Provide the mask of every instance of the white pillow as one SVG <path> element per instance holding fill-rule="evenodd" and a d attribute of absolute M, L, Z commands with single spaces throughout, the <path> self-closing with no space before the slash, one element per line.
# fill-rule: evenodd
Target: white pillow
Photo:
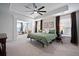
<path fill-rule="evenodd" d="M 49 30 L 47 29 L 44 30 L 45 33 L 49 33 Z"/>

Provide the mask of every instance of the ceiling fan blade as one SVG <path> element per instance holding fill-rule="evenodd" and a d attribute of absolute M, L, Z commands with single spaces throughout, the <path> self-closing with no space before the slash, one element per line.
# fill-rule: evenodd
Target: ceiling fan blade
<path fill-rule="evenodd" d="M 45 11 L 37 11 L 40 12 L 47 12 Z"/>
<path fill-rule="evenodd" d="M 31 15 L 33 14 L 35 13 L 31 13 Z"/>
<path fill-rule="evenodd" d="M 31 15 L 34 14 L 34 10 L 31 14 Z"/>
<path fill-rule="evenodd" d="M 36 4 L 34 3 L 33 2 L 33 7 L 36 8 L 37 8 Z"/>
<path fill-rule="evenodd" d="M 32 11 L 24 11 L 27 12 L 34 12 Z"/>
<path fill-rule="evenodd" d="M 42 14 L 38 12 L 40 15 L 44 15 Z"/>
<path fill-rule="evenodd" d="M 31 8 L 27 6 L 23 6 L 26 8 L 31 9 Z"/>
<path fill-rule="evenodd" d="M 39 10 L 40 10 L 46 7 L 43 6 L 38 9 Z"/>

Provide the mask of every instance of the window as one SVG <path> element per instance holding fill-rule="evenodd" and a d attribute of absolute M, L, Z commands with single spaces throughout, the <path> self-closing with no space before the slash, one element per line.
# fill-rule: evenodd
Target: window
<path fill-rule="evenodd" d="M 60 33 L 61 31 L 62 35 L 67 36 L 71 36 L 71 21 L 70 17 L 71 19 L 70 15 L 63 15 L 65 16 L 60 16 Z M 63 32 L 63 33 L 62 34 L 62 32 Z"/>

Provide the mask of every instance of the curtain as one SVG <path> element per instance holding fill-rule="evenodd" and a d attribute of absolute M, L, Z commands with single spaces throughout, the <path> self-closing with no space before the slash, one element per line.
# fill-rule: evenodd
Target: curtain
<path fill-rule="evenodd" d="M 22 34 L 23 32 L 23 23 L 21 21 L 21 29 L 20 30 Z"/>
<path fill-rule="evenodd" d="M 60 34 L 60 16 L 57 16 L 56 19 L 56 32 L 58 38 L 60 36 L 59 32 Z"/>
<path fill-rule="evenodd" d="M 40 20 L 40 30 L 42 30 L 43 20 Z"/>
<path fill-rule="evenodd" d="M 35 21 L 35 34 L 37 31 L 37 21 Z"/>
<path fill-rule="evenodd" d="M 78 42 L 77 35 L 77 31 L 76 18 L 76 12 L 72 12 L 74 13 L 71 13 L 71 43 L 76 44 L 77 46 Z"/>

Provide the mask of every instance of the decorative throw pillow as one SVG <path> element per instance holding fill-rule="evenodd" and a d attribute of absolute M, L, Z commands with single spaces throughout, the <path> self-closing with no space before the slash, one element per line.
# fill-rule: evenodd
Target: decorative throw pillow
<path fill-rule="evenodd" d="M 55 34 L 55 30 L 49 30 L 50 35 L 51 34 Z"/>

